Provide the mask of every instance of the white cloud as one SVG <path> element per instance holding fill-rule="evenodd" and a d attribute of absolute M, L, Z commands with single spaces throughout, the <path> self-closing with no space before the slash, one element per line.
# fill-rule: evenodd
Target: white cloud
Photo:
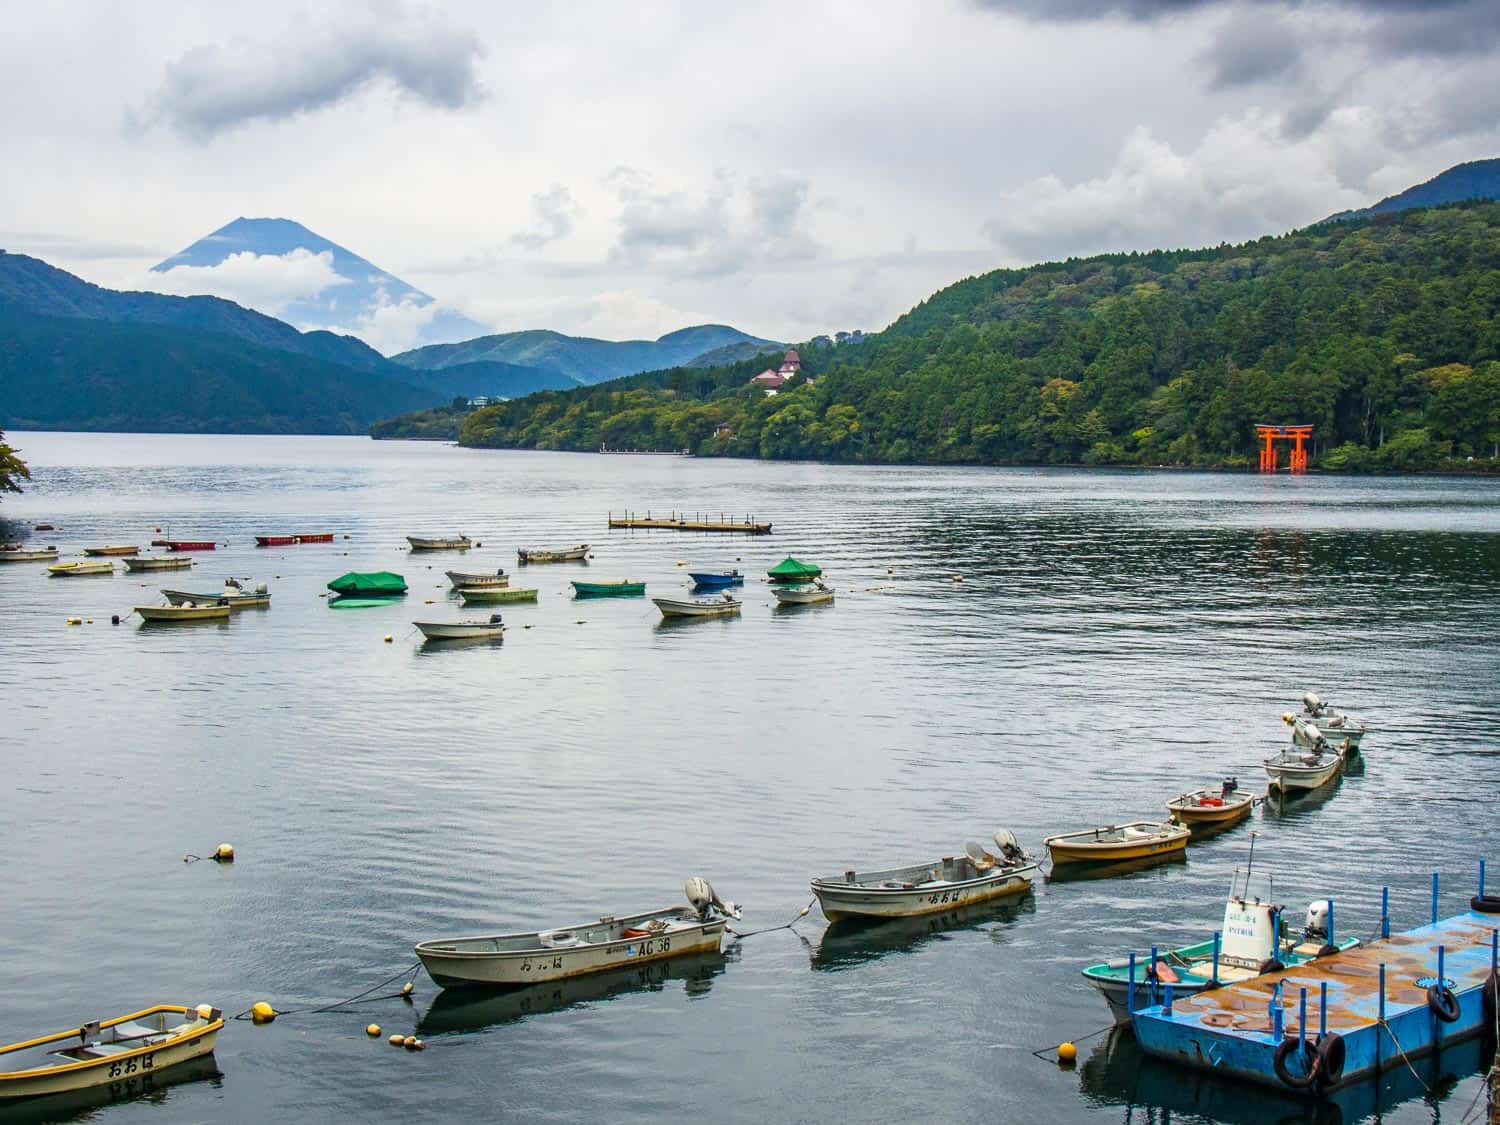
<path fill-rule="evenodd" d="M 433 300 L 423 304 L 411 299 L 392 303 L 382 292 L 378 303 L 358 315 L 351 324 L 334 325 L 301 324 L 297 326 L 307 331 L 323 328 L 334 333 L 355 335 L 384 355 L 390 355 L 412 348 L 420 342 L 423 332 L 439 314 L 441 306 Z"/>
<path fill-rule="evenodd" d="M 249 251 L 232 254 L 215 266 L 178 266 L 163 272 L 147 272 L 135 287 L 180 296 L 207 295 L 222 297 L 273 316 L 279 316 L 295 301 L 317 297 L 329 289 L 351 283 L 334 270 L 332 252 L 315 253 L 299 248 L 283 255 L 259 255 Z"/>

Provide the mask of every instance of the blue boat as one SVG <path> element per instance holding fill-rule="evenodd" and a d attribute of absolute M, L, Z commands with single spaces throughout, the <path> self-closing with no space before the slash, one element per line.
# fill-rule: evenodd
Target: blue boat
<path fill-rule="evenodd" d="M 1469 911 L 1438 920 L 1436 881 L 1431 924 L 1177 1001 L 1168 990 L 1162 1003 L 1136 1011 L 1131 1019 L 1134 1033 L 1144 1052 L 1167 1061 L 1316 1098 L 1495 1027 L 1500 951 L 1500 898 L 1484 895 L 1482 874 L 1480 894 L 1471 900 Z M 1387 912 L 1381 930 L 1389 935 Z"/>
<path fill-rule="evenodd" d="M 720 588 L 743 584 L 744 576 L 738 569 L 724 571 L 708 572 L 689 572 L 689 576 L 698 587 L 713 588 Z"/>

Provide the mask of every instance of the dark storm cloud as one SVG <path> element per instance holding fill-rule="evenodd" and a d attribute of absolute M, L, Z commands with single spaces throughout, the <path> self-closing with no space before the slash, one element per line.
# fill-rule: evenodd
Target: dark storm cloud
<path fill-rule="evenodd" d="M 391 16 L 284 35 L 279 41 L 238 41 L 194 47 L 167 65 L 162 83 L 145 108 L 133 115 L 133 122 L 144 127 L 161 122 L 200 140 L 249 121 L 286 119 L 335 105 L 380 80 L 420 102 L 439 108 L 458 109 L 483 99 L 475 67 L 482 49 L 476 35 L 427 14 L 405 15 Z"/>
<path fill-rule="evenodd" d="M 1208 65 L 1211 86 L 1216 89 L 1228 89 L 1284 76 L 1299 68 L 1304 45 L 1296 30 L 1283 20 L 1265 13 L 1242 11 L 1233 14 L 1214 36 L 1212 43 L 1199 58 Z"/>

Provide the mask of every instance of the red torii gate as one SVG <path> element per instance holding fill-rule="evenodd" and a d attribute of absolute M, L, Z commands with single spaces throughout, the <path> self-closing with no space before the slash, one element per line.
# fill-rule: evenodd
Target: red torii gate
<path fill-rule="evenodd" d="M 1306 473 L 1307 469 L 1307 453 L 1303 442 L 1310 440 L 1313 429 L 1313 425 L 1291 425 L 1285 426 L 1258 424 L 1254 427 L 1262 444 L 1260 452 L 1260 472 L 1274 474 L 1277 470 L 1277 455 L 1274 443 L 1279 439 L 1291 440 L 1295 443 L 1290 451 L 1288 471 L 1294 474 Z"/>

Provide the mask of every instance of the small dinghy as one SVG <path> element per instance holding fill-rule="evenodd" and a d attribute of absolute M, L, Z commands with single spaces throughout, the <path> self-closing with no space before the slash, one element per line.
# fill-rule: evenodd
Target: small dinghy
<path fill-rule="evenodd" d="M 503 569 L 498 569 L 493 572 L 471 572 L 449 571 L 445 572 L 453 589 L 492 587 L 506 587 L 509 583 L 508 577 Z"/>
<path fill-rule="evenodd" d="M 589 548 L 587 544 L 581 544 L 575 547 L 552 549 L 534 549 L 522 548 L 518 549 L 518 559 L 521 564 L 575 561 L 585 559 Z"/>
<path fill-rule="evenodd" d="M 1168 822 L 1132 822 L 1048 837 L 1044 842 L 1048 848 L 1055 866 L 1074 863 L 1102 863 L 1167 856 L 1182 852 L 1186 847 L 1190 833 L 1186 826 Z"/>
<path fill-rule="evenodd" d="M 694 876 L 685 885 L 686 905 L 621 916 L 609 916 L 563 929 L 473 937 L 437 939 L 416 944 L 414 951 L 434 981 L 444 987 L 471 985 L 512 988 L 687 955 L 718 952 L 728 920 L 741 917 L 737 905 L 720 900 L 707 880 Z"/>
<path fill-rule="evenodd" d="M 451 622 L 413 622 L 427 640 L 453 640 L 503 637 L 505 630 L 501 615 L 493 613 L 488 620 L 475 620 Z"/>
<path fill-rule="evenodd" d="M 47 568 L 50 575 L 54 577 L 66 577 L 100 575 L 114 575 L 114 568 L 112 562 L 105 560 L 97 561 L 80 561 L 54 564 Z"/>
<path fill-rule="evenodd" d="M 1233 823 L 1249 815 L 1254 803 L 1253 795 L 1239 789 L 1236 779 L 1230 778 L 1215 786 L 1206 787 L 1179 795 L 1165 804 L 1172 820 L 1188 826 L 1221 826 Z"/>
<path fill-rule="evenodd" d="M 743 605 L 740 601 L 725 593 L 718 599 L 704 599 L 684 600 L 665 598 L 653 598 L 652 600 L 665 618 L 688 618 L 719 617 L 739 614 Z"/>
<path fill-rule="evenodd" d="M 785 606 L 834 602 L 835 589 L 819 581 L 811 584 L 792 586 L 775 586 L 772 591 L 779 605 Z"/>
<path fill-rule="evenodd" d="M 0 562 L 10 562 L 57 561 L 59 552 L 56 546 L 38 549 L 10 548 L 0 551 Z"/>
<path fill-rule="evenodd" d="M 190 557 L 174 555 L 157 555 L 155 556 L 127 557 L 123 560 L 128 572 L 142 572 L 162 570 L 189 569 L 194 565 L 194 560 Z"/>
<path fill-rule="evenodd" d="M 467 550 L 472 546 L 472 541 L 468 536 L 462 535 L 433 537 L 406 536 L 408 542 L 412 551 Z"/>
<path fill-rule="evenodd" d="M 1217 955 L 1213 938 L 1160 953 L 1154 965 L 1149 955 L 1135 957 L 1133 989 L 1130 957 L 1093 965 L 1083 970 L 1084 979 L 1105 998 L 1116 1023 L 1128 1023 L 1132 1011 L 1162 1003 L 1163 986 L 1171 984 L 1174 1000 L 1185 998 L 1219 983 L 1233 983 L 1301 964 L 1334 949 L 1328 941 L 1326 901 L 1314 903 L 1308 908 L 1306 928 L 1300 938 L 1289 935 L 1281 918 L 1282 909 L 1273 900 L 1271 879 L 1257 876 L 1253 884 L 1249 871 L 1235 870 L 1225 907 Z M 1360 944 L 1351 937 L 1336 945 L 1340 951 Z"/>
<path fill-rule="evenodd" d="M 76 1091 L 156 1074 L 168 1068 L 212 1053 L 224 1021 L 220 1010 L 203 1003 L 192 1009 L 175 1005 L 159 1005 L 107 1020 L 98 1020 L 49 1035 L 0 1047 L 0 1102 Z"/>
<path fill-rule="evenodd" d="M 1302 698 L 1305 710 L 1296 714 L 1289 712 L 1282 714 L 1283 721 L 1293 727 L 1294 742 L 1300 740 L 1309 745 L 1312 741 L 1303 734 L 1306 727 L 1314 727 L 1333 747 L 1349 752 L 1358 753 L 1363 736 L 1367 728 L 1362 721 L 1327 704 L 1316 693 L 1306 692 Z"/>
<path fill-rule="evenodd" d="M 134 607 L 136 613 L 140 615 L 145 623 L 179 623 L 229 619 L 232 609 L 228 600 L 220 598 L 212 601 L 200 602 L 189 601 L 179 604 L 174 604 Z"/>
<path fill-rule="evenodd" d="M 743 585 L 744 579 L 742 572 L 737 569 L 703 572 L 689 572 L 688 575 L 698 587 L 717 588 L 738 585 Z"/>
<path fill-rule="evenodd" d="M 580 598 L 633 596 L 644 596 L 646 582 L 637 582 L 626 579 L 614 582 L 596 583 L 575 581 L 571 583 L 575 590 L 575 596 Z"/>
<path fill-rule="evenodd" d="M 470 604 L 483 604 L 512 603 L 538 600 L 538 590 L 534 588 L 520 588 L 504 586 L 496 586 L 460 587 L 457 591 L 466 606 Z"/>
<path fill-rule="evenodd" d="M 135 545 L 108 545 L 104 546 L 87 547 L 83 550 L 85 555 L 93 557 L 118 556 L 133 556 L 139 553 L 139 547 Z"/>
<path fill-rule="evenodd" d="M 212 603 L 220 600 L 225 601 L 234 609 L 269 606 L 271 596 L 266 583 L 262 582 L 249 589 L 238 580 L 227 579 L 223 591 L 216 593 L 192 592 L 162 589 L 162 593 L 172 605 L 195 603 Z"/>
<path fill-rule="evenodd" d="M 966 844 L 965 854 L 893 869 L 867 872 L 846 871 L 843 875 L 813 879 L 811 888 L 828 920 L 897 918 L 945 912 L 1029 890 L 1041 868 L 1022 850 L 1011 832 L 999 831 L 994 836 L 999 855 L 992 855 L 976 842 Z"/>
<path fill-rule="evenodd" d="M 1344 762 L 1343 756 L 1328 746 L 1315 726 L 1307 725 L 1304 730 L 1313 743 L 1309 746 L 1292 745 L 1274 757 L 1263 761 L 1271 788 L 1286 792 L 1315 790 L 1330 782 L 1338 773 Z"/>

